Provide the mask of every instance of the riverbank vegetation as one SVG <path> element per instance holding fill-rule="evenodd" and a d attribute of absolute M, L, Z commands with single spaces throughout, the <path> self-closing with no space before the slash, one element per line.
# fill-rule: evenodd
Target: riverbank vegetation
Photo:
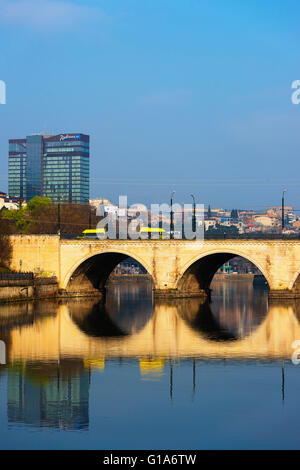
<path fill-rule="evenodd" d="M 2 216 L 1 211 L 0 213 L 0 271 L 8 271 L 10 266 L 10 262 L 12 250 L 11 244 L 9 238 L 9 236 L 11 232 L 11 226 L 7 222 Z"/>
<path fill-rule="evenodd" d="M 16 210 L 12 210 L 2 209 L 1 218 L 7 226 L 11 234 L 55 234 L 59 233 L 72 234 L 79 234 L 85 229 L 95 227 L 100 218 L 96 216 L 96 209 L 88 204 L 52 203 L 51 199 L 37 196 L 36 196 L 28 202 L 26 206 L 23 206 Z"/>

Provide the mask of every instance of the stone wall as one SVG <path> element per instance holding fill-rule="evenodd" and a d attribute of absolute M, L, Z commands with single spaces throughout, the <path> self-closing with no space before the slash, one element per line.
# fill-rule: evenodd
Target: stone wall
<path fill-rule="evenodd" d="M 24 300 L 29 299 L 34 297 L 34 287 L 33 285 L 21 286 L 23 285 L 18 285 L 14 286 L 10 285 L 5 287 L 5 286 L 0 287 L 0 301 L 1 301 Z"/>
<path fill-rule="evenodd" d="M 58 235 L 14 235 L 10 237 L 12 248 L 12 257 L 10 266 L 11 270 L 18 272 L 19 270 L 23 272 L 46 273 L 59 278 L 60 257 L 60 239 Z"/>
<path fill-rule="evenodd" d="M 0 302 L 16 301 L 21 300 L 26 300 L 41 299 L 57 297 L 59 293 L 58 283 L 51 280 L 47 281 L 47 278 L 41 282 L 36 282 L 36 280 L 28 281 L 0 281 Z"/>

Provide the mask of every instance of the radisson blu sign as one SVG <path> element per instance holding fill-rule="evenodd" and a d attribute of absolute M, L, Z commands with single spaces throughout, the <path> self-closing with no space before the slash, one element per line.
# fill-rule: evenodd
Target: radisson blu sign
<path fill-rule="evenodd" d="M 60 141 L 67 140 L 75 140 L 73 139 L 79 140 L 80 138 L 80 134 L 72 135 L 67 134 L 63 135 L 60 135 Z"/>

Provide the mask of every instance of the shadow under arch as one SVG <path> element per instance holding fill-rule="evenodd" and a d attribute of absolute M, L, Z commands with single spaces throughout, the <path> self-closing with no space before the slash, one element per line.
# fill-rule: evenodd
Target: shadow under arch
<path fill-rule="evenodd" d="M 229 306 L 219 314 L 220 306 L 223 306 L 223 302 L 220 298 L 220 303 L 215 298 L 213 302 L 207 299 L 201 298 L 180 299 L 176 303 L 176 308 L 179 316 L 188 326 L 203 337 L 210 341 L 217 342 L 234 342 L 239 341 L 254 333 L 264 321 L 268 314 L 269 307 L 263 294 L 256 299 L 256 295 L 249 303 L 248 299 L 245 305 L 249 321 L 247 328 L 240 328 L 240 322 L 244 319 L 236 315 L 236 305 Z M 258 314 L 253 315 L 254 311 Z"/>
<path fill-rule="evenodd" d="M 213 314 L 209 300 L 205 300 L 200 298 L 193 298 L 189 299 L 181 299 L 175 302 L 178 314 L 183 321 L 193 330 L 212 341 L 235 341 L 240 339 L 240 337 L 229 331 L 224 330 Z"/>
<path fill-rule="evenodd" d="M 79 294 L 82 293 L 94 295 L 97 295 L 105 293 L 105 289 L 108 278 L 117 265 L 126 259 L 131 258 L 141 264 L 149 275 L 149 271 L 143 262 L 139 259 L 128 254 L 120 252 L 109 251 L 104 253 L 94 254 L 85 259 L 74 268 L 73 272 L 68 275 L 65 281 L 65 290 L 71 293 L 75 293 Z"/>
<path fill-rule="evenodd" d="M 92 298 L 69 301 L 68 304 L 71 319 L 78 327 L 83 332 L 88 336 L 106 338 L 120 338 L 129 336 L 141 332 L 154 314 L 154 305 L 152 299 L 152 295 L 143 299 L 143 303 L 134 301 L 130 303 L 126 297 L 118 294 L 118 292 L 110 292 L 107 299 L 98 301 Z"/>
<path fill-rule="evenodd" d="M 79 328 L 83 332 L 89 336 L 96 337 L 123 337 L 129 334 L 121 330 L 111 319 L 106 309 L 104 301 L 101 301 L 90 306 L 89 306 L 88 310 L 81 308 L 77 308 L 71 305 L 70 304 L 70 308 L 72 313 L 71 317 L 74 322 Z"/>
<path fill-rule="evenodd" d="M 182 274 L 179 278 L 177 284 L 177 290 L 183 293 L 186 292 L 192 294 L 201 294 L 210 296 L 211 291 L 210 286 L 214 276 L 220 267 L 231 259 L 237 257 L 241 257 L 255 265 L 257 268 L 265 278 L 269 287 L 269 281 L 263 269 L 258 264 L 256 261 L 245 255 L 237 252 L 229 251 L 219 251 L 217 252 L 209 253 L 201 255 L 200 257 L 194 260 L 187 266 Z"/>

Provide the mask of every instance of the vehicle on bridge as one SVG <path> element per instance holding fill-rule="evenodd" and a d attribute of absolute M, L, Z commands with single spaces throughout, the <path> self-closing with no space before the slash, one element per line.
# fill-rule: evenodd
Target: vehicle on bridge
<path fill-rule="evenodd" d="M 82 239 L 106 239 L 106 232 L 105 228 L 102 228 L 98 229 L 87 229 L 83 231 L 81 235 L 77 236 L 77 238 Z"/>
<path fill-rule="evenodd" d="M 169 233 L 164 230 L 165 229 L 159 228 L 146 227 L 142 227 L 139 232 L 141 239 L 151 239 L 153 234 L 157 234 L 157 236 L 153 238 L 162 239 L 166 238 L 170 238 Z M 98 229 L 85 229 L 81 234 L 76 237 L 79 239 L 104 239 L 108 238 L 107 235 L 108 231 L 104 228 Z M 117 233 L 117 238 L 119 238 Z"/>
<path fill-rule="evenodd" d="M 140 230 L 140 235 L 142 239 L 148 238 L 149 239 L 151 238 L 152 234 L 158 234 L 158 236 L 154 238 L 164 239 L 162 238 L 167 238 L 167 232 L 162 228 L 150 227 L 146 226 L 148 227 L 142 227 Z"/>

